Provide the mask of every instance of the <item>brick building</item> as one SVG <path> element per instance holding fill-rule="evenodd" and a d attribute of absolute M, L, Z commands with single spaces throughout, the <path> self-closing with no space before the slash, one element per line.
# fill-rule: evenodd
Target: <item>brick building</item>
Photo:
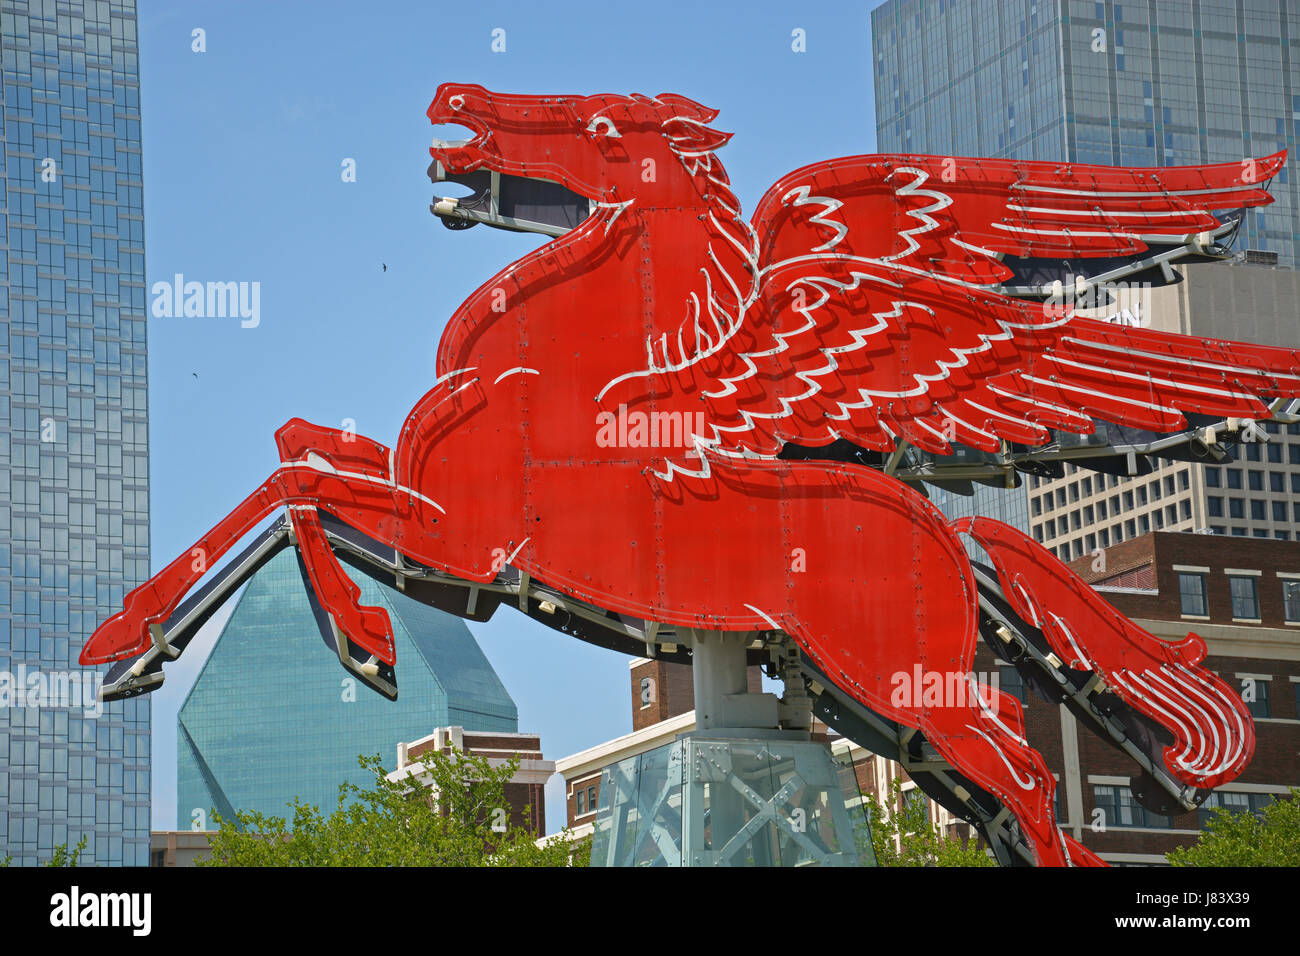
<path fill-rule="evenodd" d="M 430 735 L 411 742 L 397 744 L 397 768 L 388 775 L 389 780 L 398 780 L 414 774 L 427 787 L 429 781 L 419 758 L 433 749 L 448 754 L 452 748 L 472 756 L 486 757 L 492 767 L 504 766 L 512 757 L 519 757 L 518 768 L 504 790 L 513 824 L 527 827 L 534 835 L 540 837 L 545 832 L 545 812 L 544 791 L 545 783 L 556 770 L 556 763 L 543 758 L 540 736 L 534 734 L 476 731 L 468 731 L 459 726 L 436 728 Z"/>
<path fill-rule="evenodd" d="M 1069 565 L 1117 609 L 1156 637 L 1178 641 L 1191 630 L 1206 640 L 1208 652 L 1204 665 L 1241 690 L 1254 717 L 1257 740 L 1254 758 L 1240 777 L 1216 790 L 1199 811 L 1168 817 L 1147 811 L 1133 797 L 1129 784 L 1138 771 L 1132 762 L 1088 730 L 1079 731 L 1074 717 L 1063 705 L 1049 703 L 1025 686 L 1016 669 L 980 643 L 974 671 L 998 674 L 1001 689 L 1018 697 L 1024 709 L 1027 736 L 1057 778 L 1057 816 L 1063 830 L 1113 865 L 1164 865 L 1167 851 L 1195 843 L 1214 806 L 1258 812 L 1272 800 L 1300 784 L 1300 543 L 1202 534 L 1157 532 L 1127 541 Z M 912 785 L 902 767 L 842 740 L 835 748 L 854 759 L 861 788 L 884 794 L 895 775 L 904 779 L 904 799 Z M 930 800 L 930 817 L 953 834 L 968 835 L 971 829 Z"/>
<path fill-rule="evenodd" d="M 1200 811 L 1167 817 L 1149 812 L 1135 800 L 1128 785 L 1139 768 L 1088 730 L 1079 731 L 1074 716 L 1062 706 L 1047 702 L 1024 684 L 1016 668 L 980 643 L 973 669 L 980 675 L 996 675 L 1001 689 L 1018 697 L 1024 709 L 1028 740 L 1041 752 L 1058 781 L 1057 814 L 1063 830 L 1115 865 L 1162 865 L 1169 850 L 1194 843 L 1213 806 L 1259 812 L 1268 802 L 1300 784 L 1300 542 L 1159 531 L 1129 540 L 1070 565 L 1120 611 L 1155 636 L 1175 641 L 1193 630 L 1207 642 L 1206 666 L 1243 691 L 1255 720 L 1257 742 L 1254 758 L 1241 777 L 1215 791 Z M 692 676 L 687 665 L 640 659 L 629 665 L 634 732 L 555 762 L 566 783 L 567 821 L 579 837 L 590 833 L 598 809 L 601 772 L 606 765 L 667 743 L 694 727 Z M 846 739 L 830 736 L 833 751 L 839 761 L 852 764 L 860 791 L 873 793 L 884 802 L 893 778 L 902 779 L 902 800 L 926 799 L 930 819 L 953 836 L 969 837 L 972 828 L 922 794 L 900 765 Z M 750 670 L 750 690 L 758 690 L 761 681 L 756 668 Z M 813 738 L 827 739 L 827 728 L 817 723 Z"/>

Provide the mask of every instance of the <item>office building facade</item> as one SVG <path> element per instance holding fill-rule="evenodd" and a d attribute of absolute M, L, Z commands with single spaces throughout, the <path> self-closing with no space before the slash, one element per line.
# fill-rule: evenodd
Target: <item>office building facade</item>
<path fill-rule="evenodd" d="M 889 0 L 872 11 L 877 139 L 879 150 L 1139 166 L 1234 162 L 1288 149 L 1288 162 L 1272 185 L 1273 205 L 1248 212 L 1235 243 L 1237 261 L 1183 269 L 1183 282 L 1157 289 L 1118 289 L 1115 300 L 1083 314 L 1170 331 L 1291 347 L 1300 339 L 1297 309 L 1296 239 L 1300 236 L 1300 171 L 1294 147 L 1295 120 L 1300 114 L 1300 14 L 1289 5 L 1261 0 L 1145 0 L 1129 3 L 1112 0 L 991 0 L 983 3 Z M 1230 453 L 1241 460 L 1219 468 L 1157 460 L 1152 474 L 1118 478 L 1067 465 L 1061 479 L 1029 479 L 1019 492 L 986 492 L 984 500 L 959 502 L 959 513 L 1021 514 L 1017 499 L 1028 499 L 1028 527 L 1035 538 L 1068 561 L 1154 531 L 1196 531 L 1287 540 L 1300 533 L 1300 444 L 1296 424 L 1272 424 L 1264 432 L 1269 441 L 1242 445 Z"/>
<path fill-rule="evenodd" d="M 1296 117 L 1300 115 L 1300 10 L 1275 0 L 996 0 L 973 3 L 944 0 L 889 0 L 871 12 L 877 137 L 879 151 L 1003 157 L 1143 167 L 1228 162 L 1290 150 L 1286 167 L 1273 186 L 1274 205 L 1247 212 L 1239 247 L 1285 267 L 1295 267 L 1300 226 L 1300 161 L 1294 150 Z"/>
<path fill-rule="evenodd" d="M 318 806 L 326 815 L 336 807 L 340 783 L 373 784 L 373 779 L 357 764 L 359 755 L 390 755 L 395 741 L 421 740 L 432 727 L 457 726 L 467 733 L 518 732 L 517 708 L 463 621 L 420 603 L 362 574 L 354 575 L 364 605 L 385 608 L 392 624 L 397 657 L 398 700 L 388 701 L 341 668 L 336 655 L 321 641 L 295 551 L 285 550 L 268 562 L 247 584 L 177 716 L 177 829 L 186 830 L 216 829 L 213 811 L 229 821 L 237 811 L 255 811 L 291 819 L 293 799 Z"/>
<path fill-rule="evenodd" d="M 146 329 L 139 74 L 135 0 L 4 0 L 0 5 L 4 148 L 0 161 L 0 266 L 5 272 L 0 298 L 0 704 L 0 856 L 28 866 L 49 858 L 55 846 L 87 839 L 80 862 L 98 865 L 146 865 L 149 851 L 150 707 L 145 699 L 94 706 L 95 672 L 77 665 L 78 652 L 99 622 L 121 607 L 124 595 L 149 575 Z"/>

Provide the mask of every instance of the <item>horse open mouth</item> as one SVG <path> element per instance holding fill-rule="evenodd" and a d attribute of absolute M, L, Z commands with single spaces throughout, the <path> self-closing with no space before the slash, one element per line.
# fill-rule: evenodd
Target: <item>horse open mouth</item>
<path fill-rule="evenodd" d="M 469 190 L 471 194 L 455 198 L 435 195 L 429 209 L 449 229 L 467 229 L 481 222 L 494 227 L 514 231 L 535 232 L 554 237 L 562 235 L 577 226 L 595 211 L 595 202 L 554 181 L 504 173 L 482 166 L 469 172 L 451 172 L 438 154 L 474 149 L 486 139 L 486 134 L 480 133 L 471 139 L 456 141 L 433 140 L 435 156 L 427 171 L 432 182 L 457 184 Z"/>

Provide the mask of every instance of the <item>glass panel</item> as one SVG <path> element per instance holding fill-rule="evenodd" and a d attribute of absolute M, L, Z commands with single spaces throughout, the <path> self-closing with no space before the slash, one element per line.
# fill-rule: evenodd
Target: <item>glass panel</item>
<path fill-rule="evenodd" d="M 1284 580 L 1282 584 L 1283 592 L 1284 620 L 1289 623 L 1300 623 L 1300 580 Z"/>
<path fill-rule="evenodd" d="M 753 866 L 858 865 L 857 847 L 864 833 L 869 848 L 869 832 L 859 810 L 851 815 L 845 802 L 844 769 L 832 759 L 827 745 L 808 741 L 688 738 L 612 765 L 603 771 L 592 853 L 592 866 Z"/>
<path fill-rule="evenodd" d="M 1201 574 L 1189 573 L 1179 573 L 1179 583 L 1181 606 L 1181 613 L 1186 615 L 1201 616 L 1207 616 L 1206 587 L 1205 576 Z"/>
<path fill-rule="evenodd" d="M 1232 614 L 1235 619 L 1259 619 L 1259 610 L 1257 596 L 1257 584 L 1255 576 L 1229 576 L 1232 604 Z"/>

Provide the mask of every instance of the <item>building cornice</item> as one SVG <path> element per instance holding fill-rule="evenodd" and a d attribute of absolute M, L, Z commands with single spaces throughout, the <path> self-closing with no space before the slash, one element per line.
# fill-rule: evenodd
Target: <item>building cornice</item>
<path fill-rule="evenodd" d="M 1268 660 L 1300 661 L 1300 643 L 1296 639 L 1295 631 L 1277 627 L 1239 626 L 1196 622 L 1190 629 L 1204 639 L 1210 656 L 1248 658 Z M 1133 622 L 1158 637 L 1169 640 L 1183 640 L 1189 631 L 1188 622 L 1133 618 Z"/>
<path fill-rule="evenodd" d="M 692 710 L 643 729 L 605 742 L 588 749 L 555 761 L 555 769 L 568 780 L 594 770 L 598 770 L 628 757 L 640 754 L 659 745 L 672 742 L 679 734 L 695 729 L 694 711 Z"/>

